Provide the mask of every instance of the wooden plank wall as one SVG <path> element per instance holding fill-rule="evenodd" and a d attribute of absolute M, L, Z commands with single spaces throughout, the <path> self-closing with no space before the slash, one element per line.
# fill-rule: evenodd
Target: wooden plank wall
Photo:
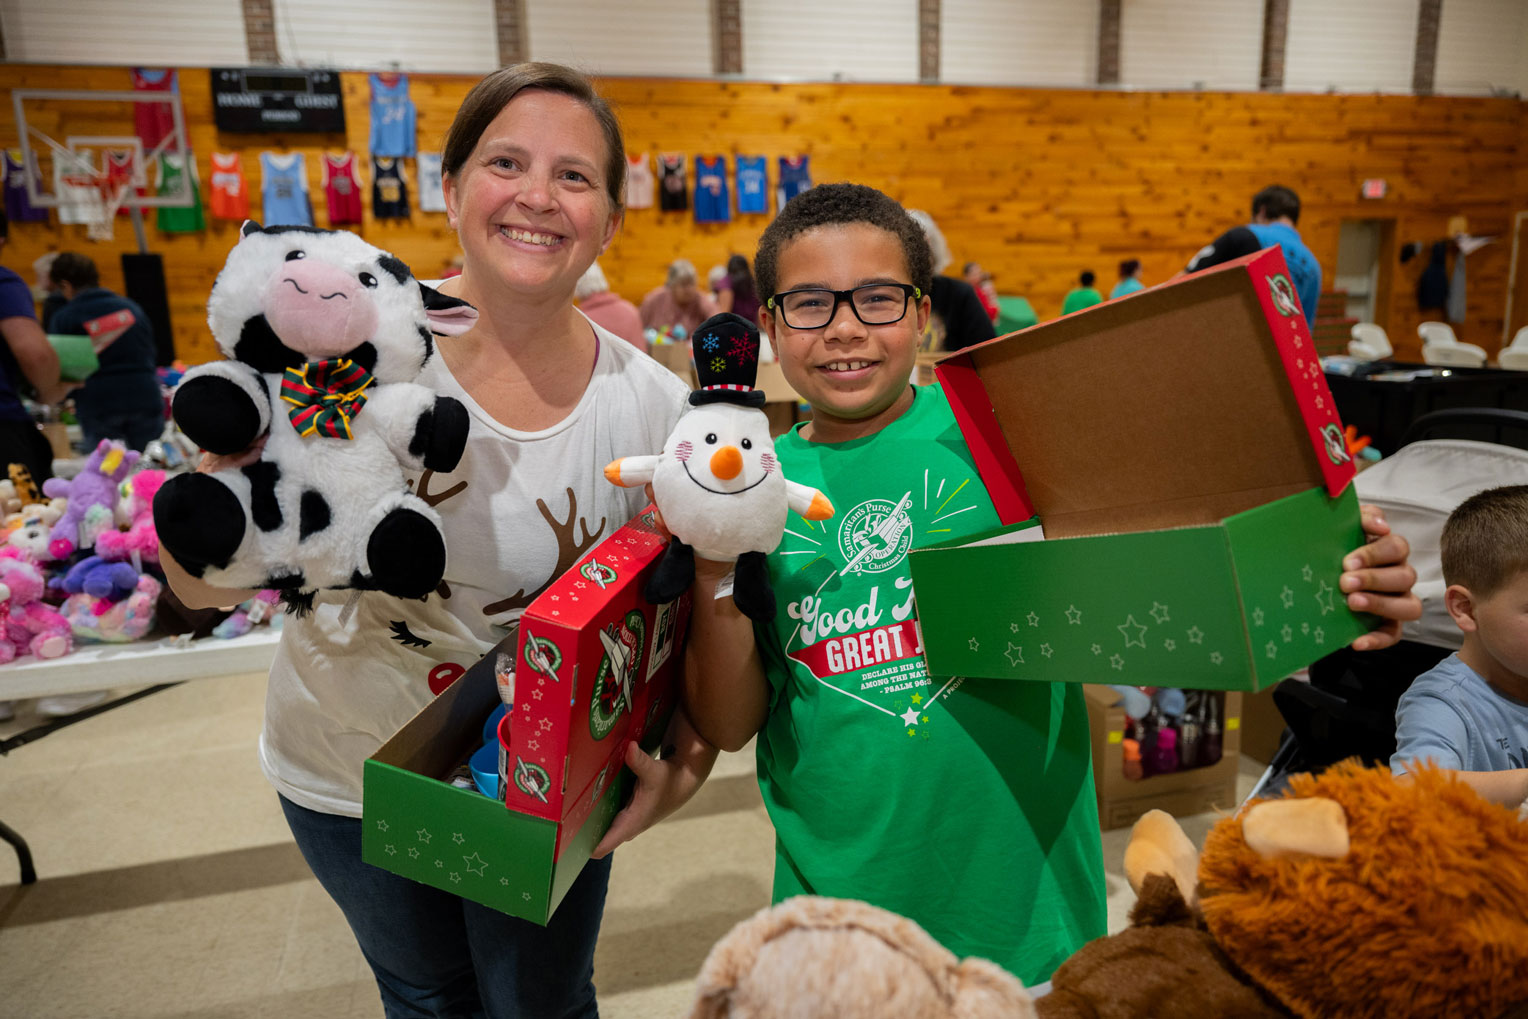
<path fill-rule="evenodd" d="M 1440 239 L 1450 216 L 1466 215 L 1471 232 L 1503 237 L 1469 259 L 1469 321 L 1456 328 L 1462 339 L 1497 350 L 1506 295 L 1512 212 L 1528 207 L 1528 106 L 1509 99 L 1237 93 L 1133 93 L 957 87 L 610 79 L 602 87 L 619 108 L 631 151 L 781 155 L 809 154 L 817 181 L 852 179 L 880 187 L 906 204 L 928 209 L 942 225 L 958 262 L 977 260 L 995 275 L 1000 292 L 1027 295 L 1043 318 L 1053 316 L 1080 269 L 1092 268 L 1107 290 L 1119 259 L 1142 258 L 1148 284 L 1168 278 L 1207 240 L 1247 218 L 1250 196 L 1268 182 L 1293 185 L 1305 201 L 1301 230 L 1330 278 L 1342 219 L 1394 219 L 1396 244 Z M 603 263 L 615 289 L 634 300 L 659 283 L 668 260 L 687 256 L 704 272 L 734 251 L 750 255 L 766 217 L 745 217 L 724 225 L 696 225 L 687 214 L 633 211 Z M 366 75 L 345 73 L 347 136 L 227 135 L 214 130 L 206 69 L 183 69 L 180 82 L 193 146 L 205 181 L 210 150 L 241 150 L 251 189 L 258 191 L 258 151 L 293 147 L 306 153 L 319 225 L 325 225 L 317 156 L 325 149 L 365 151 L 368 131 Z M 236 224 L 213 222 L 202 235 L 150 236 L 150 247 L 165 254 L 178 350 L 191 362 L 214 356 L 203 322 L 205 297 L 236 231 Z M 360 233 L 405 258 L 421 276 L 441 272 L 457 250 L 443 214 L 415 212 L 411 221 L 365 222 Z M 23 271 L 45 249 L 80 248 L 97 258 L 108 286 L 120 285 L 115 254 L 135 247 L 125 219 L 112 243 L 92 244 L 80 228 L 15 224 L 4 262 Z M 421 148 L 436 150 L 472 78 L 417 74 L 413 79 Z M 0 65 L 0 87 L 125 88 L 126 69 Z M 1393 267 L 1381 319 L 1400 353 L 1417 356 L 1415 282 L 1425 259 Z M 1387 178 L 1390 194 L 1381 201 L 1362 201 L 1358 185 L 1369 176 Z M 14 145 L 9 103 L 0 108 L 0 139 Z"/>

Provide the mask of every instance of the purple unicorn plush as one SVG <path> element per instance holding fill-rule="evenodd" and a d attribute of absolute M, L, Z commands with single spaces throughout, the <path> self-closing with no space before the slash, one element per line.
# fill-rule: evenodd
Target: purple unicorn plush
<path fill-rule="evenodd" d="M 95 507 L 104 508 L 106 519 L 110 520 L 117 501 L 118 484 L 130 474 L 141 453 L 130 451 L 121 443 L 103 439 L 87 460 L 81 472 L 71 480 L 52 478 L 44 482 L 44 493 L 51 498 L 64 497 L 68 500 L 66 510 L 52 528 L 48 550 L 54 560 L 66 560 L 76 549 L 94 541 L 81 542 L 80 528 Z"/>

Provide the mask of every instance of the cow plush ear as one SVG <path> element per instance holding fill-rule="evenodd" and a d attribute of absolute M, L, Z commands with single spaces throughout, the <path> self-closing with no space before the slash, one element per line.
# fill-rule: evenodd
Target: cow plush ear
<path fill-rule="evenodd" d="M 478 318 L 478 311 L 466 301 L 445 295 L 420 282 L 419 287 L 432 332 L 438 335 L 449 336 L 459 335 L 469 330 Z"/>
<path fill-rule="evenodd" d="M 241 228 L 241 235 L 247 237 L 253 233 L 260 232 L 263 228 L 259 223 L 253 220 L 245 220 Z"/>

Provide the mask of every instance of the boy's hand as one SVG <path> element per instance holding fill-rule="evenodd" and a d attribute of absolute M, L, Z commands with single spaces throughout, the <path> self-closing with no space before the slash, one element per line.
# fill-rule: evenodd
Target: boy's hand
<path fill-rule="evenodd" d="M 676 709 L 660 759 L 652 758 L 633 742 L 626 748 L 625 763 L 637 776 L 637 786 L 630 803 L 617 815 L 590 857 L 601 860 L 623 842 L 635 837 L 679 808 L 693 796 L 710 772 L 719 751 L 697 734 L 681 707 Z"/>
<path fill-rule="evenodd" d="M 269 438 L 269 431 L 256 439 L 250 447 L 240 453 L 228 455 L 220 455 L 204 452 L 196 468 L 197 472 L 210 474 L 223 470 L 241 468 L 258 461 Z"/>
<path fill-rule="evenodd" d="M 1421 618 L 1422 603 L 1411 591 L 1417 579 L 1416 571 L 1408 564 L 1409 544 L 1402 536 L 1392 533 L 1379 508 L 1366 504 L 1361 508 L 1363 528 L 1370 541 L 1345 557 L 1339 585 L 1351 610 L 1367 612 L 1384 618 L 1386 622 L 1378 629 L 1360 637 L 1351 646 L 1356 650 L 1376 650 L 1393 645 L 1400 639 L 1402 622 Z"/>

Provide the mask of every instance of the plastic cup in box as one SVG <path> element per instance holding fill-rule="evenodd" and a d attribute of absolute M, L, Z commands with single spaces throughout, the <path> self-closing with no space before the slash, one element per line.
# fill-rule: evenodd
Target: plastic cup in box
<path fill-rule="evenodd" d="M 473 753 L 469 761 L 469 766 L 478 789 L 484 795 L 494 799 L 501 799 L 501 776 L 497 766 L 499 755 L 496 739 L 486 743 Z"/>
<path fill-rule="evenodd" d="M 486 744 L 493 744 L 498 738 L 498 731 L 500 720 L 506 715 L 506 707 L 501 703 L 488 717 L 483 727 L 482 734 L 483 739 Z"/>

